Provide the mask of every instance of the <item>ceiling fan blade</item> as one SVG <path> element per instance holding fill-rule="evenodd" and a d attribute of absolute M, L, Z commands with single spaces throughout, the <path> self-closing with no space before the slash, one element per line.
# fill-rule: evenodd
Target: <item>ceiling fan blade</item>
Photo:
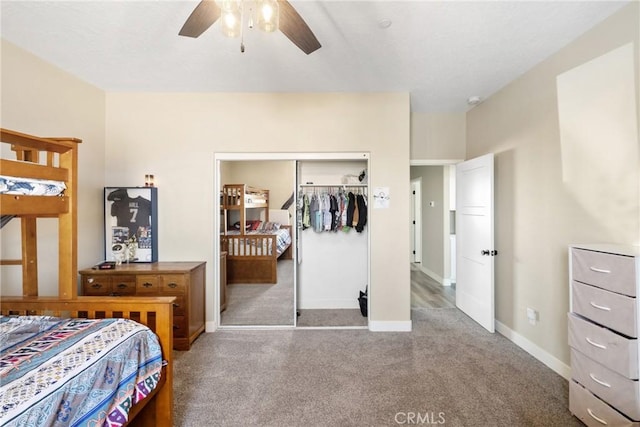
<path fill-rule="evenodd" d="M 303 19 L 288 1 L 284 0 L 278 0 L 280 12 L 280 20 L 279 27 L 283 34 L 304 52 L 308 55 L 321 47 L 321 45 L 311 30 Z"/>
<path fill-rule="evenodd" d="M 195 8 L 186 21 L 179 33 L 179 35 L 196 38 L 202 34 L 206 30 L 220 17 L 221 13 L 220 9 L 216 4 L 214 0 L 202 0 Z"/>

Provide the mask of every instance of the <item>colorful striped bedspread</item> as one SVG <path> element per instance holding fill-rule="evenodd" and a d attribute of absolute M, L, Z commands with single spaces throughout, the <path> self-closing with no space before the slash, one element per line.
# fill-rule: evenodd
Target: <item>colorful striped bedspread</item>
<path fill-rule="evenodd" d="M 156 335 L 144 325 L 125 319 L 63 319 L 46 316 L 0 316 L 0 426 L 122 426 L 127 420 L 130 407 L 148 395 L 157 385 L 161 375 L 162 361 L 161 349 Z"/>

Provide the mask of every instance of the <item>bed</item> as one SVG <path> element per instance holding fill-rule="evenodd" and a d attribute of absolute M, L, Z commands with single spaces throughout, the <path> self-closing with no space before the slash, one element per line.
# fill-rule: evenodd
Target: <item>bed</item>
<path fill-rule="evenodd" d="M 270 221 L 269 198 L 269 190 L 249 186 L 245 184 L 228 184 L 223 186 L 221 197 L 222 220 L 223 228 L 221 236 L 221 251 L 227 251 L 227 283 L 232 284 L 242 283 L 260 284 L 270 284 L 277 283 L 277 265 L 278 259 L 292 259 L 291 243 L 292 239 L 291 226 L 278 221 Z"/>
<path fill-rule="evenodd" d="M 172 361 L 173 297 L 82 297 L 77 295 L 77 179 L 78 145 L 81 141 L 75 138 L 42 138 L 0 128 L 0 141 L 11 146 L 15 159 L 0 159 L 0 170 L 3 177 L 0 187 L 0 212 L 3 224 L 10 220 L 21 222 L 22 257 L 18 260 L 1 260 L 0 265 L 18 265 L 22 267 L 22 296 L 0 297 L 1 328 L 4 334 L 2 344 L 13 343 L 15 335 L 23 337 L 25 342 L 40 342 L 27 350 L 16 347 L 23 339 L 16 339 L 15 345 L 3 346 L 0 381 L 2 386 L 0 394 L 3 402 L 1 425 L 20 425 L 22 414 L 39 413 L 35 402 L 46 401 L 45 406 L 67 421 L 59 421 L 59 425 L 69 425 L 71 419 L 85 419 L 77 425 L 93 424 L 97 416 L 105 418 L 108 413 L 114 416 L 113 425 L 128 423 L 139 425 L 172 425 L 173 413 Z M 63 403 L 64 399 L 56 405 L 47 397 L 59 393 L 75 393 L 83 387 L 76 386 L 62 392 L 60 386 L 73 384 L 73 380 L 55 374 L 56 381 L 37 381 L 39 393 L 30 398 L 17 399 L 14 393 L 18 389 L 26 393 L 24 384 L 12 383 L 17 377 L 28 378 L 37 372 L 26 373 L 26 366 L 36 366 L 33 362 L 53 355 L 53 347 L 64 349 L 70 341 L 62 341 L 47 349 L 51 354 L 41 353 L 33 349 L 40 347 L 46 348 L 51 339 L 40 339 L 24 334 L 26 329 L 48 329 L 35 321 L 68 322 L 75 325 L 98 323 L 87 320 L 53 320 L 49 317 L 34 317 L 30 316 L 50 316 L 63 319 L 109 319 L 101 322 L 111 328 L 129 331 L 119 344 L 111 346 L 121 352 L 111 356 L 106 349 L 91 348 L 104 359 L 122 359 L 129 336 L 147 336 L 150 340 L 148 344 L 134 343 L 134 348 L 146 347 L 154 349 L 149 353 L 128 354 L 127 359 L 139 357 L 141 374 L 126 370 L 129 382 L 117 375 L 112 379 L 123 388 L 113 393 L 116 397 L 116 411 L 104 409 L 110 407 L 108 403 L 91 407 Z M 38 297 L 37 255 L 37 218 L 58 218 L 58 297 Z M 89 374 L 88 370 L 79 364 L 73 371 L 81 376 Z M 26 422 L 25 425 L 50 425 L 51 419 L 43 419 L 38 422 Z M 94 386 L 86 388 L 92 396 L 100 395 L 100 389 Z M 51 181 L 61 186 L 62 192 L 50 191 Z M 26 353 L 30 353 L 28 363 L 15 365 Z M 142 380 L 142 384 L 132 384 L 128 376 Z M 25 181 L 27 190 L 21 189 L 16 181 Z M 97 366 L 97 362 L 87 362 L 92 369 Z M 40 367 L 58 363 L 46 361 Z M 86 335 L 81 341 L 86 342 L 91 339 Z M 20 324 L 18 320 L 27 322 L 27 326 Z M 10 151 L 3 149 L 3 157 Z M 87 385 L 86 381 L 80 380 L 80 384 Z M 25 384 L 35 384 L 32 379 Z"/>

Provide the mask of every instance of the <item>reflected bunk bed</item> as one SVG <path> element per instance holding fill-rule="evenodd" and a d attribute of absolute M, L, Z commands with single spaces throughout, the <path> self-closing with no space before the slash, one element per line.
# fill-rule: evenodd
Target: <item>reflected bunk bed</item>
<path fill-rule="evenodd" d="M 3 225 L 15 218 L 21 222 L 22 256 L 21 260 L 1 260 L 0 265 L 22 265 L 22 295 L 0 297 L 0 348 L 1 401 L 0 424 L 9 425 L 24 423 L 32 425 L 49 425 L 55 423 L 85 425 L 95 423 L 103 425 L 109 417 L 109 425 L 171 425 L 173 418 L 172 353 L 173 297 L 85 297 L 77 295 L 77 172 L 79 140 L 74 138 L 42 138 L 0 128 L 3 158 L 13 151 L 15 159 L 0 158 L 0 213 Z M 58 297 L 38 296 L 37 218 L 58 218 Z M 68 368 L 72 358 L 75 377 L 59 377 L 63 373 L 57 367 L 63 365 Z M 87 382 L 87 378 L 104 378 L 103 383 L 115 384 L 114 389 L 107 389 L 104 384 Z M 118 361 L 136 359 L 141 360 L 132 366 Z M 62 193 L 55 195 L 53 187 L 62 187 Z"/>
<path fill-rule="evenodd" d="M 269 190 L 249 186 L 245 184 L 228 184 L 223 186 L 221 197 L 222 220 L 221 251 L 227 251 L 227 284 L 273 284 L 277 283 L 277 259 L 292 259 L 291 242 L 291 225 L 269 221 Z M 261 219 L 248 219 L 253 215 L 261 215 Z"/>

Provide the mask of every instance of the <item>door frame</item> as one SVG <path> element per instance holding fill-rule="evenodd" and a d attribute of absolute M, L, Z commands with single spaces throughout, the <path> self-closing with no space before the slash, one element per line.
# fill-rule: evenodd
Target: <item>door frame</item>
<path fill-rule="evenodd" d="M 412 228 L 412 245 L 411 249 L 412 251 L 411 255 L 413 263 L 422 263 L 422 206 L 421 208 L 422 177 L 414 179 L 411 179 L 411 196 Z"/>
<path fill-rule="evenodd" d="M 448 166 L 455 165 L 466 160 L 463 159 L 411 159 L 410 162 L 409 167 L 418 166 Z M 445 278 L 446 279 L 442 286 L 449 286 L 453 283 L 449 279 Z M 444 235 L 449 233 L 449 230 L 444 230 L 443 239 L 446 237 Z M 445 254 L 445 257 L 451 255 L 449 254 Z"/>

